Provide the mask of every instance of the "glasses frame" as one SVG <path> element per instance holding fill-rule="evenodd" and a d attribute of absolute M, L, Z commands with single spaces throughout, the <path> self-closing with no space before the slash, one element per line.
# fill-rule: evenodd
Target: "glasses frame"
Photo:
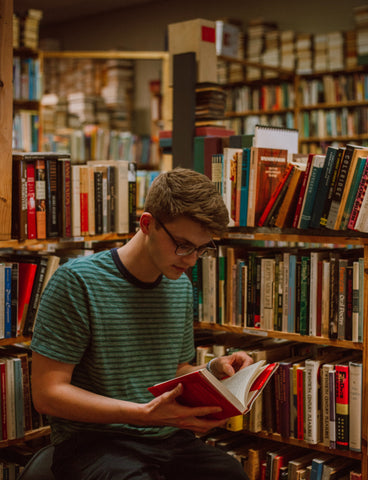
<path fill-rule="evenodd" d="M 217 247 L 213 240 L 211 239 L 209 244 L 205 246 L 195 247 L 188 247 L 188 250 L 184 253 L 178 253 L 178 248 L 183 248 L 186 246 L 177 242 L 173 236 L 161 221 L 155 218 L 156 221 L 163 229 L 170 238 L 176 247 L 175 254 L 179 256 L 188 256 L 196 252 L 199 258 L 206 256 L 211 252 L 215 253 L 217 251 Z"/>

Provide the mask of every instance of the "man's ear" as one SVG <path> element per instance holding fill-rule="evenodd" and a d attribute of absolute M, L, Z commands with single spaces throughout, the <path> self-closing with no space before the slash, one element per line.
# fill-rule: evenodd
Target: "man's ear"
<path fill-rule="evenodd" d="M 148 232 L 151 224 L 152 226 L 153 222 L 153 217 L 150 213 L 146 212 L 143 212 L 140 218 L 140 227 L 141 231 L 145 234 L 148 234 Z"/>

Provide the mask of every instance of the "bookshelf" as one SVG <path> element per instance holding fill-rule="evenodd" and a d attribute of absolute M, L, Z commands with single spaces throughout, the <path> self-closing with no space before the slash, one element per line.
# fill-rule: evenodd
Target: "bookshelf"
<path fill-rule="evenodd" d="M 326 248 L 334 249 L 354 246 L 363 249 L 364 265 L 366 271 L 368 263 L 368 236 L 364 234 L 355 234 L 350 235 L 343 232 L 332 232 L 330 236 L 328 231 L 307 231 L 302 232 L 292 229 L 284 230 L 268 228 L 253 228 L 232 227 L 224 237 L 218 240 L 220 245 L 241 249 L 245 252 L 255 250 L 262 244 L 262 250 L 267 257 L 267 252 L 297 249 L 306 249 L 306 251 L 313 249 Z M 363 374 L 362 395 L 363 405 L 367 403 L 368 387 L 368 330 L 364 327 L 363 342 L 355 342 L 347 340 L 341 340 L 318 336 L 302 335 L 298 333 L 251 327 L 240 325 L 234 325 L 228 311 L 224 324 L 195 321 L 195 328 L 198 333 L 205 330 L 218 334 L 224 332 L 241 336 L 248 335 L 260 338 L 274 338 L 287 340 L 300 343 L 306 343 L 323 346 L 333 346 L 362 353 Z M 244 432 L 256 437 L 277 442 L 288 445 L 301 447 L 316 451 L 345 457 L 356 460 L 361 464 L 362 478 L 366 478 L 368 474 L 367 439 L 367 429 L 368 415 L 366 410 L 363 406 L 362 415 L 362 452 L 356 452 L 349 450 L 332 449 L 320 443 L 316 444 L 310 444 L 303 440 L 298 440 L 292 437 L 287 438 L 276 432 L 270 433 L 264 430 L 256 433 Z M 367 276 L 365 272 L 364 293 L 364 298 L 367 298 L 368 288 Z M 364 319 L 368 314 L 368 305 L 365 301 L 364 308 Z"/>
<path fill-rule="evenodd" d="M 160 85 L 154 87 L 155 93 L 151 93 L 151 104 L 156 116 L 155 121 L 151 123 L 151 140 L 153 143 L 153 150 L 157 144 L 158 130 L 170 128 L 172 112 L 171 101 L 171 89 L 169 85 L 169 53 L 161 51 L 84 51 L 40 51 L 41 69 L 46 73 L 46 63 L 48 60 L 73 61 L 77 62 L 88 61 L 96 62 L 123 61 L 156 61 L 160 62 Z M 40 123 L 44 132 L 46 132 L 46 121 L 45 108 L 42 106 L 41 111 Z M 128 120 L 129 122 L 134 114 L 132 111 L 133 105 L 126 105 Z M 158 150 L 151 153 L 153 158 L 158 160 Z M 111 126 L 110 130 L 123 131 L 122 127 L 115 127 Z M 117 78 L 121 78 L 114 76 L 111 85 L 116 87 Z M 63 129 L 68 131 L 55 133 L 70 134 L 71 129 Z M 129 92 L 129 102 L 131 102 L 134 92 Z M 138 168 L 146 168 L 146 165 L 138 165 Z M 91 93 L 86 92 L 86 94 L 91 98 Z M 157 162 L 160 168 L 162 161 Z M 112 103 L 109 108 L 115 108 Z M 126 128 L 131 131 L 131 125 Z M 159 113 L 160 118 L 156 118 Z M 110 96 L 112 95 L 110 87 Z"/>
<path fill-rule="evenodd" d="M 256 80 L 231 83 L 226 82 L 222 85 L 228 91 L 228 109 L 225 117 L 230 127 L 241 133 L 251 133 L 256 123 L 260 123 L 300 129 L 299 148 L 300 153 L 320 152 L 329 144 L 343 144 L 349 142 L 366 145 L 368 140 L 366 120 L 368 109 L 368 93 L 366 88 L 367 68 L 363 66 L 341 71 L 330 71 L 307 74 L 303 74 L 232 58 L 219 56 L 218 61 L 228 65 L 241 65 L 244 69 L 251 67 L 260 69 L 263 73 L 262 77 Z M 270 71 L 275 75 L 270 78 L 265 75 Z"/>

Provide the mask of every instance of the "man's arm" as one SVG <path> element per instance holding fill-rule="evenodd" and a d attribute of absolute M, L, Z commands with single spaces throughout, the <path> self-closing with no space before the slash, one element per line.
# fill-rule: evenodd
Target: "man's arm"
<path fill-rule="evenodd" d="M 199 433 L 204 433 L 213 428 L 223 425 L 224 421 L 210 420 L 199 417 L 218 412 L 222 409 L 216 407 L 200 407 L 192 408 L 183 406 L 176 402 L 176 398 L 182 393 L 182 386 L 178 385 L 175 389 L 160 396 L 145 404 L 140 404 L 102 396 L 77 387 L 71 384 L 72 374 L 75 366 L 54 360 L 33 352 L 32 361 L 32 394 L 35 407 L 40 413 L 67 419 L 73 421 L 108 424 L 113 423 L 122 423 L 138 425 L 155 425 L 162 426 L 167 425 L 190 430 Z"/>

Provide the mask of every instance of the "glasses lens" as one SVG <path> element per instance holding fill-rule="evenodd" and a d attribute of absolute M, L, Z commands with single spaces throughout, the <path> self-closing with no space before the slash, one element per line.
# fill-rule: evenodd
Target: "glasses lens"
<path fill-rule="evenodd" d="M 191 254 L 196 250 L 195 247 L 190 247 L 183 245 L 178 245 L 175 253 L 180 256 L 186 256 Z"/>

